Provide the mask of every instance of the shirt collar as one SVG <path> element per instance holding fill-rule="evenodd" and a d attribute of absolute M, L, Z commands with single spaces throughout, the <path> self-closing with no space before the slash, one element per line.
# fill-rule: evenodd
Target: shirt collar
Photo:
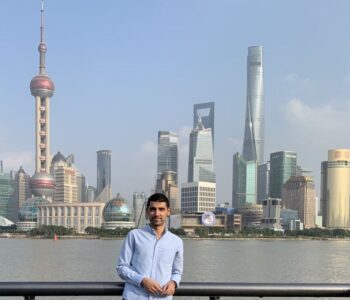
<path fill-rule="evenodd" d="M 149 225 L 151 224 L 147 224 L 145 227 L 148 232 L 154 235 L 156 235 L 154 229 Z M 168 231 L 168 229 L 165 225 L 165 229 L 164 232 L 162 236 L 164 236 Z"/>

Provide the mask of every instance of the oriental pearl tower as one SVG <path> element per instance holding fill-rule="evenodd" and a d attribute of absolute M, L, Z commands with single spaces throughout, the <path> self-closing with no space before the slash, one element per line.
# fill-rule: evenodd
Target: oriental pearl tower
<path fill-rule="evenodd" d="M 31 177 L 30 184 L 32 191 L 35 196 L 45 198 L 50 201 L 55 189 L 55 182 L 53 178 L 49 173 L 50 167 L 50 120 L 49 116 L 50 110 L 50 99 L 53 95 L 54 89 L 54 84 L 50 77 L 46 74 L 45 61 L 45 56 L 47 49 L 44 39 L 44 9 L 43 0 L 41 0 L 41 15 L 40 38 L 38 49 L 40 57 L 39 64 L 39 74 L 31 80 L 30 85 L 31 94 L 35 97 L 35 146 L 35 174 Z"/>

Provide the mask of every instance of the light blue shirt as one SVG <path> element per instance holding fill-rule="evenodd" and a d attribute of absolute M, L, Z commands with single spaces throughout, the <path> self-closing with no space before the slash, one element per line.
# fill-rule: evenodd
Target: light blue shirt
<path fill-rule="evenodd" d="M 173 234 L 166 229 L 164 233 L 158 241 L 154 230 L 147 224 L 144 228 L 133 230 L 128 234 L 122 246 L 118 262 L 117 269 L 118 274 L 122 279 L 126 281 L 124 289 L 123 298 L 128 300 L 145 299 L 172 299 L 172 296 L 151 295 L 140 285 L 144 277 L 147 277 L 157 281 L 162 286 L 169 282 L 170 280 L 174 280 L 179 286 L 183 270 L 183 242 L 179 237 Z"/>

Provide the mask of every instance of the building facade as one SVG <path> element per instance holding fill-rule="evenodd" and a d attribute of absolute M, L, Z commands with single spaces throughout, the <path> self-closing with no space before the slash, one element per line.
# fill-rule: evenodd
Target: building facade
<path fill-rule="evenodd" d="M 24 169 L 21 166 L 20 168 L 16 174 L 13 183 L 13 199 L 12 203 L 13 207 L 13 212 L 12 221 L 17 223 L 18 219 L 18 214 L 20 207 L 24 204 L 25 200 L 31 198 L 32 195 L 29 183 L 30 183 L 30 177 L 29 175 L 25 173 Z"/>
<path fill-rule="evenodd" d="M 257 178 L 257 204 L 261 204 L 264 199 L 268 199 L 269 197 L 269 177 L 270 167 L 270 163 L 269 161 L 265 163 L 258 165 Z"/>
<path fill-rule="evenodd" d="M 184 183 L 181 188 L 181 213 L 202 213 L 208 211 L 215 211 L 216 201 L 216 183 L 210 182 L 191 182 L 187 183 Z"/>
<path fill-rule="evenodd" d="M 237 213 L 241 215 L 242 221 L 242 228 L 253 227 L 259 227 L 261 223 L 261 221 L 263 214 L 263 206 L 260 204 L 247 204 L 237 210 Z"/>
<path fill-rule="evenodd" d="M 201 181 L 206 182 L 216 182 L 215 174 L 214 169 L 212 135 L 211 128 L 205 128 L 199 117 L 197 129 L 192 130 L 190 135 L 189 154 L 188 182 L 197 182 Z"/>
<path fill-rule="evenodd" d="M 271 198 L 282 198 L 283 184 L 292 176 L 296 176 L 297 164 L 297 153 L 293 151 L 281 151 L 275 152 L 270 154 L 270 162 L 269 185 L 269 194 Z"/>
<path fill-rule="evenodd" d="M 179 214 L 181 211 L 181 206 L 178 186 L 176 180 L 176 176 L 175 172 L 169 171 L 163 171 L 160 178 L 157 180 L 156 189 L 156 193 L 161 193 L 167 196 L 169 200 L 170 204 L 171 214 Z"/>
<path fill-rule="evenodd" d="M 14 190 L 13 189 L 11 175 L 8 173 L 0 173 L 0 216 L 1 216 L 12 221 L 13 217 L 13 210 L 12 199 Z"/>
<path fill-rule="evenodd" d="M 159 179 L 164 171 L 170 171 L 174 172 L 175 176 L 175 181 L 177 185 L 178 181 L 178 154 L 179 140 L 178 135 L 170 131 L 158 131 L 158 145 L 157 168 L 157 179 Z"/>
<path fill-rule="evenodd" d="M 305 228 L 311 228 L 315 227 L 316 213 L 316 204 L 315 185 L 312 177 L 308 176 L 291 176 L 283 186 L 282 204 L 285 208 L 299 211 L 298 212 L 298 216 Z"/>
<path fill-rule="evenodd" d="M 247 88 L 246 111 L 244 138 L 242 156 L 248 161 L 256 161 L 261 165 L 264 161 L 264 96 L 263 73 L 263 61 L 262 46 L 253 46 L 248 48 L 247 67 Z"/>
<path fill-rule="evenodd" d="M 327 199 L 326 228 L 339 228 L 350 229 L 350 149 L 333 149 L 328 151 L 327 172 Z"/>
<path fill-rule="evenodd" d="M 108 186 L 109 194 L 108 192 L 107 199 L 110 200 L 111 198 L 111 150 L 99 150 L 101 151 L 97 151 L 97 195 L 98 195 L 103 191 L 106 186 Z"/>
<path fill-rule="evenodd" d="M 252 204 L 256 204 L 257 190 L 257 161 L 246 161 L 239 153 L 235 153 L 233 157 L 233 166 L 232 189 L 232 207 L 239 208 L 243 206 L 248 203 Z"/>
<path fill-rule="evenodd" d="M 51 173 L 56 183 L 55 190 L 53 198 L 54 202 L 60 202 L 71 203 L 78 202 L 78 193 L 77 176 L 77 172 L 76 168 L 68 164 L 64 156 L 59 152 L 53 157 L 51 164 Z"/>
<path fill-rule="evenodd" d="M 196 129 L 198 126 L 198 121 L 200 117 L 201 121 L 201 122 L 205 128 L 209 128 L 211 129 L 212 139 L 212 144 L 214 149 L 214 123 L 215 107 L 215 103 L 213 102 L 210 102 L 206 103 L 194 104 L 193 121 L 193 129 Z"/>
<path fill-rule="evenodd" d="M 48 225 L 63 226 L 67 228 L 73 228 L 79 233 L 84 233 L 87 227 L 95 227 L 100 228 L 103 221 L 103 209 L 106 203 L 91 202 L 93 203 L 59 203 L 55 202 L 57 203 L 53 203 L 38 205 L 38 209 L 37 222 L 38 226 L 43 225 Z"/>
<path fill-rule="evenodd" d="M 281 221 L 281 199 L 275 198 L 270 198 L 263 200 L 262 204 L 263 206 L 263 216 L 261 222 L 261 226 L 262 228 L 266 228 L 274 230 L 282 230 Z"/>
<path fill-rule="evenodd" d="M 147 222 L 146 211 L 146 198 L 145 193 L 141 192 L 143 193 L 134 192 L 133 197 L 133 212 L 135 226 L 136 228 L 140 228 L 144 227 Z"/>

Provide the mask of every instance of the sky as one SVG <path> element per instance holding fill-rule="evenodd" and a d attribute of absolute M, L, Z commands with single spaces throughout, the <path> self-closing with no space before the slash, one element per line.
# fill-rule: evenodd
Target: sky
<path fill-rule="evenodd" d="M 188 149 L 189 134 L 192 126 L 193 104 L 215 101 L 215 169 L 217 180 L 217 202 L 231 202 L 232 184 L 232 157 L 235 152 L 241 152 L 244 129 L 246 90 L 246 65 L 247 47 L 255 45 L 263 45 L 265 106 L 265 161 L 271 152 L 286 150 L 297 151 L 299 165 L 312 170 L 316 185 L 316 192 L 319 196 L 320 162 L 327 159 L 327 149 L 350 148 L 349 118 L 350 114 L 350 20 L 348 16 L 350 1 L 344 0 L 288 0 L 284 1 L 270 0 L 131 0 L 127 1 L 103 0 L 59 0 L 45 0 L 45 38 L 47 45 L 46 62 L 47 72 L 54 82 L 56 89 L 51 102 L 51 154 L 61 151 L 65 156 L 74 153 L 76 167 L 86 176 L 89 185 L 96 185 L 96 150 L 112 149 L 112 190 L 131 202 L 133 192 L 144 192 L 148 195 L 155 185 L 157 157 L 157 131 L 170 130 L 180 135 L 179 183 L 187 181 Z M 40 0 L 12 0 L 0 2 L 0 158 L 4 163 L 5 171 L 18 170 L 21 164 L 29 175 L 34 172 L 34 100 L 29 91 L 30 80 L 38 74 L 39 54 Z"/>

